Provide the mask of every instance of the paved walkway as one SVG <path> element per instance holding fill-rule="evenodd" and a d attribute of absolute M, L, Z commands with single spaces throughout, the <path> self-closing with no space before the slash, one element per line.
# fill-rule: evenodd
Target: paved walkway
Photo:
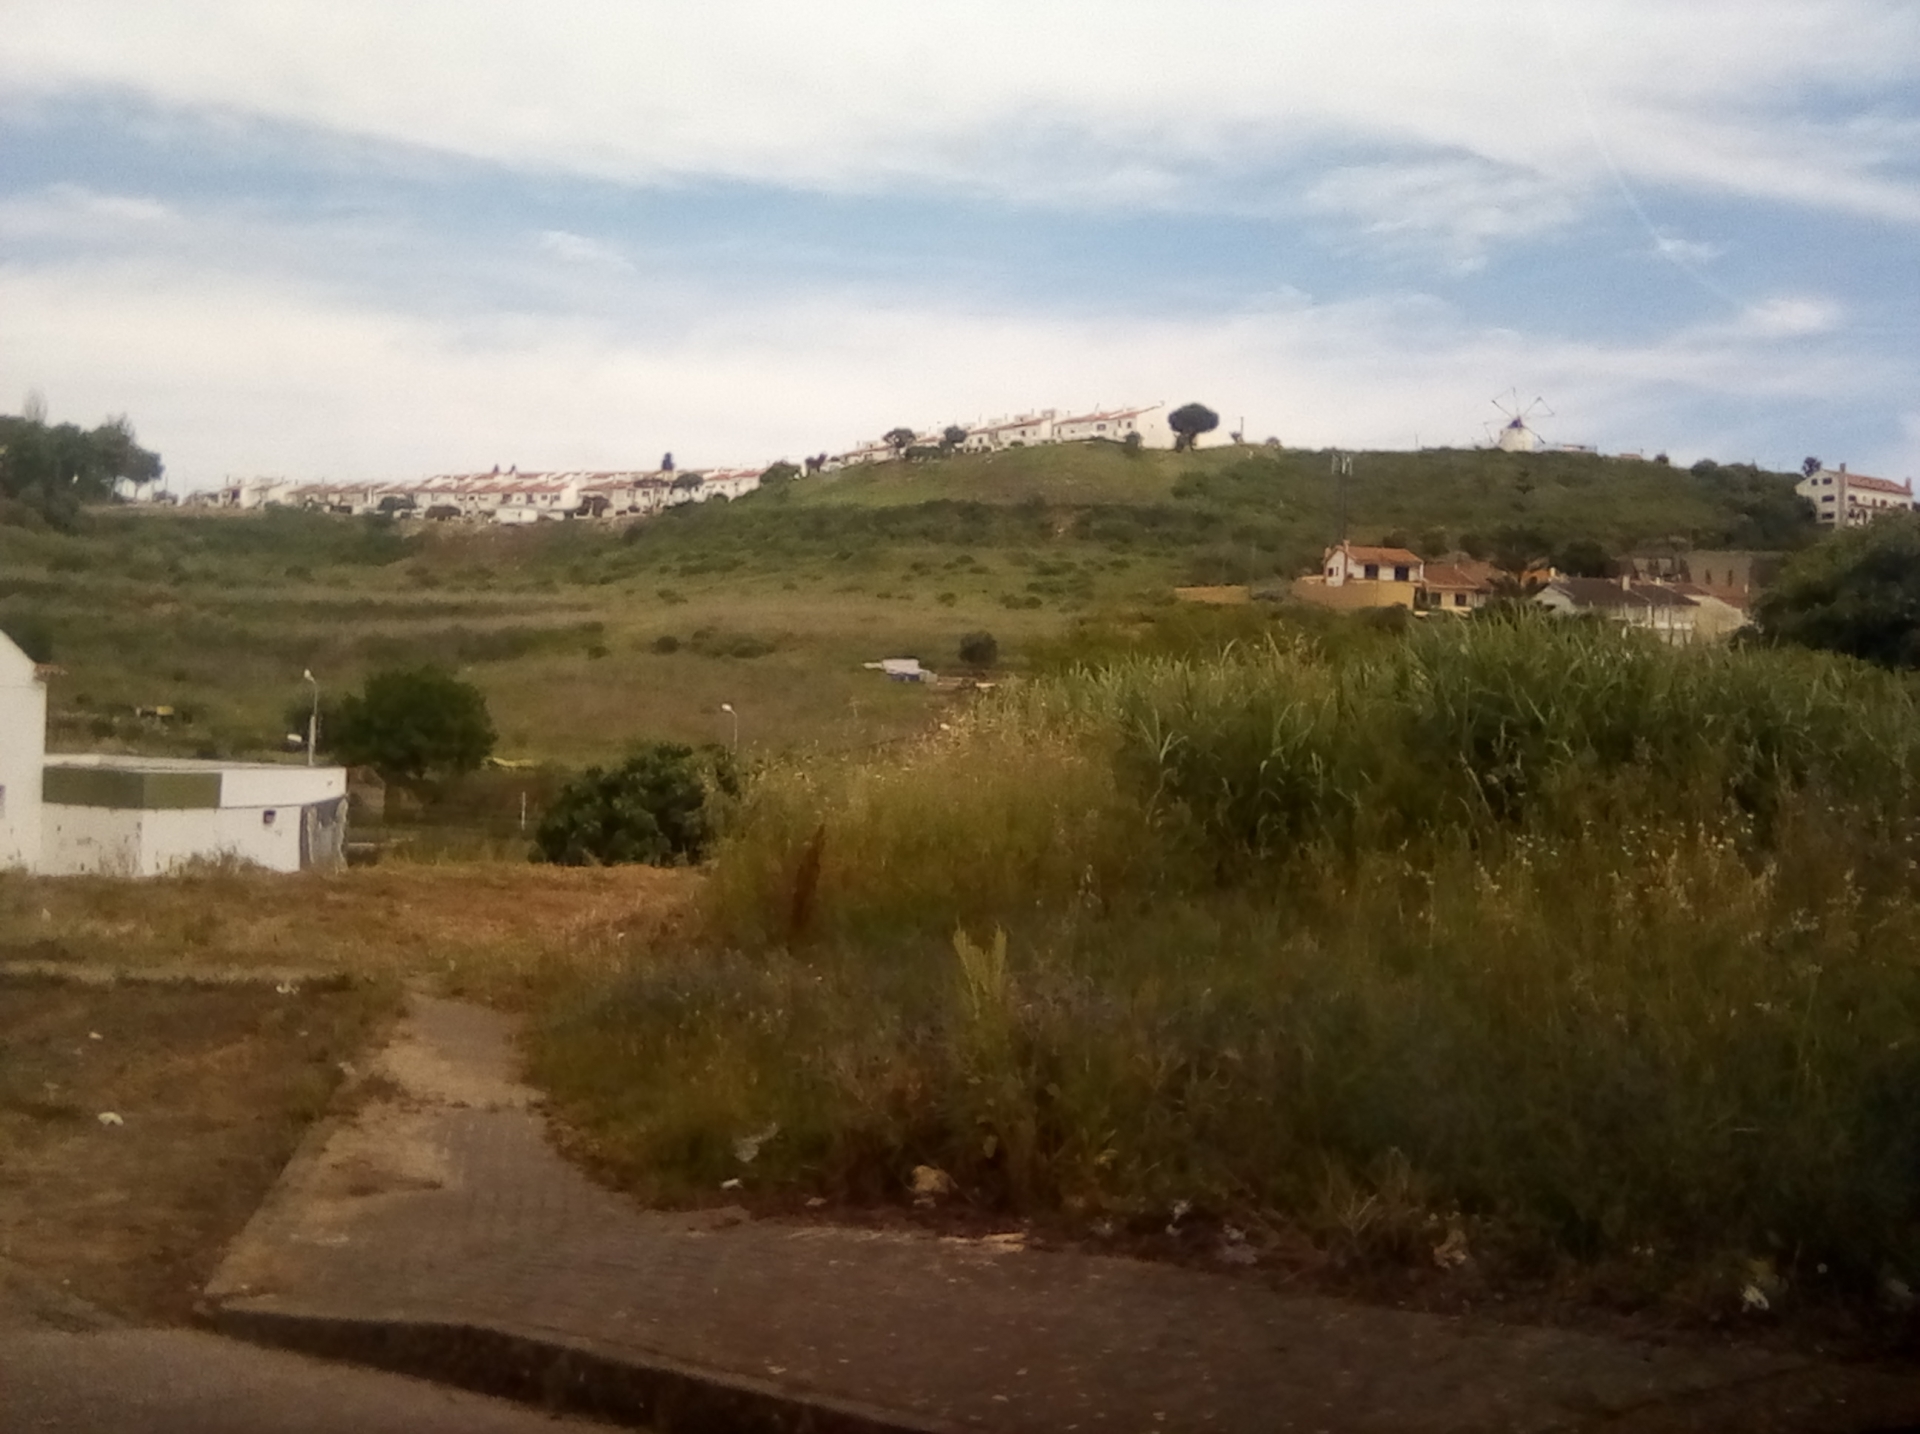
<path fill-rule="evenodd" d="M 742 1212 L 650 1213 L 590 1182 L 551 1151 L 532 1093 L 516 1082 L 510 1022 L 473 1006 L 415 997 L 357 1112 L 318 1128 L 207 1288 L 210 1314 L 227 1331 L 670 1430 L 1155 1431 L 1662 1431 L 1727 1427 L 1852 1430 L 1920 1425 L 1920 1380 L 1823 1368 L 1759 1351 L 1648 1345 L 1410 1313 L 1270 1290 L 1256 1282 L 1116 1258 L 1023 1250 L 1012 1240 L 969 1241 L 750 1220 Z"/>

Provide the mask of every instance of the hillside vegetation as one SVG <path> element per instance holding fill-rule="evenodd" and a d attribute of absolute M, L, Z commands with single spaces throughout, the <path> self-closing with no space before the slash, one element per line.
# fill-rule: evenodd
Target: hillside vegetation
<path fill-rule="evenodd" d="M 278 747 L 307 668 L 333 693 L 351 689 L 379 667 L 445 662 L 486 691 L 505 755 L 574 764 L 613 758 L 637 735 L 697 743 L 731 735 L 717 709 L 733 704 L 746 749 L 855 748 L 925 729 L 944 699 L 878 679 L 859 665 L 882 656 L 915 655 L 937 670 L 955 668 L 962 634 L 988 630 L 1016 669 L 1090 617 L 1148 624 L 1166 614 L 1172 585 L 1291 576 L 1314 565 L 1338 511 L 1326 455 L 1243 448 L 1130 455 L 1111 445 L 1072 445 L 877 467 L 776 485 L 736 502 L 685 507 L 629 528 L 562 523 L 517 530 L 424 527 L 277 510 L 249 515 L 90 508 L 69 533 L 0 526 L 0 626 L 65 671 L 53 688 L 57 740 L 68 746 L 116 745 L 239 755 Z M 1788 478 L 1738 469 L 1681 470 L 1591 457 L 1460 452 L 1356 455 L 1346 505 L 1355 538 L 1397 537 L 1431 551 L 1518 534 L 1545 549 L 1585 536 L 1616 550 L 1647 544 L 1785 547 L 1803 540 L 1803 519 Z M 163 726 L 135 719 L 133 708 L 164 704 L 190 720 Z"/>

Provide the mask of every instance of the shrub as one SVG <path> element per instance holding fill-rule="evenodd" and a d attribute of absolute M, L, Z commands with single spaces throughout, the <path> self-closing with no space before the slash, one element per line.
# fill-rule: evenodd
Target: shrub
<path fill-rule="evenodd" d="M 704 856 L 716 832 L 711 799 L 716 792 L 730 794 L 737 790 L 729 759 L 715 748 L 701 754 L 683 745 L 656 743 L 637 748 L 620 766 L 610 769 L 592 767 L 561 789 L 535 832 L 535 859 L 565 865 L 607 865 L 631 863 L 664 866 L 696 863 Z"/>
<path fill-rule="evenodd" d="M 975 668 L 990 668 L 997 663 L 999 655 L 998 642 L 990 632 L 982 630 L 970 632 L 962 636 L 958 645 L 958 654 L 962 662 Z"/>

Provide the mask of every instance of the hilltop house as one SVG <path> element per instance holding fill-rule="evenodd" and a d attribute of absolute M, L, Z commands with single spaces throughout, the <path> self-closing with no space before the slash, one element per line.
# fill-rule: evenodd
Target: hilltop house
<path fill-rule="evenodd" d="M 1814 503 L 1817 523 L 1830 527 L 1861 527 L 1888 512 L 1912 511 L 1914 502 L 1911 480 L 1898 482 L 1849 472 L 1843 462 L 1835 471 L 1821 468 L 1801 480 L 1796 486 L 1796 493 Z"/>
<path fill-rule="evenodd" d="M 1022 414 L 1008 419 L 997 419 L 971 428 L 961 448 L 967 452 L 991 452 L 1013 447 L 1035 446 L 1054 442 L 1057 410 L 1048 409 L 1033 413 Z"/>
<path fill-rule="evenodd" d="M 1161 403 L 1142 407 L 1101 410 L 1054 420 L 1052 442 L 1096 441 L 1102 440 L 1124 442 L 1131 435 L 1137 435 L 1144 447 L 1172 449 L 1176 436 L 1168 425 Z"/>
<path fill-rule="evenodd" d="M 46 694 L 42 673 L 11 640 L 0 634 L 0 867 L 50 874 L 157 875 L 196 859 L 232 856 L 273 870 L 290 871 L 337 866 L 343 858 L 346 815 L 344 768 L 45 752 Z"/>

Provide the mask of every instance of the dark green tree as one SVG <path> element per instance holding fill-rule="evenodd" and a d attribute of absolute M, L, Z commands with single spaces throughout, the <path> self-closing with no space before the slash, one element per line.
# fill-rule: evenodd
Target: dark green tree
<path fill-rule="evenodd" d="M 962 662 L 976 668 L 990 668 L 998 661 L 999 651 L 996 638 L 989 632 L 983 630 L 965 633 L 959 640 L 958 653 Z"/>
<path fill-rule="evenodd" d="M 963 427 L 956 424 L 947 426 L 942 432 L 939 445 L 943 452 L 951 452 L 961 447 L 967 441 L 968 431 Z"/>
<path fill-rule="evenodd" d="M 699 753 L 685 745 L 654 743 L 637 748 L 622 765 L 609 769 L 592 767 L 562 788 L 534 834 L 534 859 L 565 865 L 643 864 L 664 866 L 696 863 L 705 855 L 717 833 L 712 801 L 717 794 L 732 795 L 738 790 L 731 763 L 723 749 L 711 748 Z"/>
<path fill-rule="evenodd" d="M 345 763 L 374 767 L 387 782 L 414 788 L 476 770 L 492 752 L 496 736 L 483 694 L 478 688 L 435 666 L 385 671 L 369 676 L 362 691 L 342 698 L 332 718 L 328 748 Z"/>
<path fill-rule="evenodd" d="M 1170 412 L 1167 417 L 1168 425 L 1176 435 L 1175 450 L 1179 451 L 1193 448 L 1198 437 L 1217 428 L 1219 424 L 1219 417 L 1214 411 L 1197 402 L 1190 402 Z"/>
<path fill-rule="evenodd" d="M 762 472 L 760 480 L 762 486 L 776 486 L 801 477 L 801 469 L 789 461 L 782 460 L 774 463 Z"/>
<path fill-rule="evenodd" d="M 1554 566 L 1563 573 L 1574 577 L 1609 578 L 1618 576 L 1618 566 L 1602 545 L 1591 538 L 1578 538 L 1563 545 L 1554 556 Z"/>
<path fill-rule="evenodd" d="M 1898 514 L 1877 519 L 1865 527 L 1841 531 L 1795 556 L 1755 605 L 1754 617 L 1761 639 L 1846 654 L 1892 668 L 1920 668 L 1920 514 Z"/>
<path fill-rule="evenodd" d="M 883 435 L 883 441 L 897 453 L 901 453 L 915 441 L 916 435 L 913 429 L 903 426 L 897 426 Z"/>
<path fill-rule="evenodd" d="M 125 417 L 113 417 L 88 433 L 71 424 L 47 425 L 37 413 L 19 417 L 0 415 L 0 519 L 11 509 L 17 520 L 37 521 L 67 531 L 75 525 L 81 504 L 110 500 L 116 479 L 151 480 L 163 471 L 159 456 L 139 446 Z"/>

